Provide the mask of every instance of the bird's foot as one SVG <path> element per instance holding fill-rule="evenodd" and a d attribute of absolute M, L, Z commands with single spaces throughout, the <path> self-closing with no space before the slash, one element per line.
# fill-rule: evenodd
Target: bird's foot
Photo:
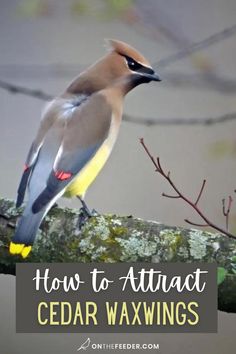
<path fill-rule="evenodd" d="M 85 209 L 84 207 L 81 207 L 79 213 L 78 221 L 77 223 L 77 227 L 80 231 L 81 230 L 88 220 L 92 217 L 100 215 L 93 209 L 91 212 L 89 209 Z"/>
<path fill-rule="evenodd" d="M 77 225 L 77 229 L 80 230 L 81 230 L 86 223 L 91 217 L 95 217 L 99 215 L 95 209 L 94 211 L 94 209 L 90 211 L 86 206 L 86 209 L 83 205 L 83 207 L 81 207 L 79 211 L 79 215 Z"/>
<path fill-rule="evenodd" d="M 82 198 L 78 196 L 77 198 L 79 199 L 82 205 L 81 209 L 80 207 L 78 222 L 77 223 L 77 227 L 80 231 L 82 228 L 88 220 L 88 219 L 92 217 L 97 216 L 99 215 L 96 210 L 92 209 L 93 210 L 90 210 L 85 202 Z"/>

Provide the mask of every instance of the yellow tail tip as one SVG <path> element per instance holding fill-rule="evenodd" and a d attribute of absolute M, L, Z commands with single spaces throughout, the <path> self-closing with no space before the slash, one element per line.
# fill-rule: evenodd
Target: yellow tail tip
<path fill-rule="evenodd" d="M 25 246 L 22 251 L 21 254 L 23 258 L 26 258 L 29 254 L 31 252 L 32 246 Z"/>
<path fill-rule="evenodd" d="M 25 245 L 23 244 L 18 244 L 11 242 L 10 245 L 9 250 L 11 254 L 21 254 L 22 251 Z"/>
<path fill-rule="evenodd" d="M 32 248 L 32 246 L 25 246 L 25 244 L 17 244 L 12 242 L 10 243 L 9 252 L 14 255 L 19 254 L 21 254 L 22 257 L 25 258 L 28 256 Z"/>

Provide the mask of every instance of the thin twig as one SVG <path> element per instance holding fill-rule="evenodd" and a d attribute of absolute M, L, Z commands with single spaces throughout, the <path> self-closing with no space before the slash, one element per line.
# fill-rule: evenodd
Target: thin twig
<path fill-rule="evenodd" d="M 123 119 L 128 122 L 150 126 L 153 125 L 210 125 L 218 123 L 222 123 L 236 119 L 236 112 L 232 113 L 227 113 L 217 117 L 203 117 L 187 119 L 181 118 L 170 118 L 172 119 L 161 118 L 157 119 L 153 118 L 142 118 L 136 119 L 135 117 L 125 114 Z M 227 38 L 228 38 L 236 33 L 236 25 L 226 28 L 221 31 L 210 36 L 201 41 L 187 47 L 163 59 L 156 63 L 158 68 L 165 67 L 174 62 L 184 58 L 198 51 L 206 48 Z M 0 88 L 4 89 L 11 93 L 17 94 L 21 94 L 43 100 L 51 100 L 54 96 L 43 91 L 30 89 L 22 86 L 12 84 L 3 80 L 0 80 Z M 55 72 L 59 73 L 61 68 L 65 67 L 57 64 Z M 67 71 L 69 66 L 65 64 Z M 234 84 L 233 88 L 236 86 Z"/>
<path fill-rule="evenodd" d="M 206 182 L 206 181 L 204 178 L 202 185 L 198 196 L 195 203 L 193 204 L 197 205 L 202 195 Z"/>
<path fill-rule="evenodd" d="M 225 199 L 222 200 L 223 212 L 224 217 L 225 215 L 226 223 L 226 228 L 228 231 L 229 225 L 229 217 L 232 205 L 233 200 L 231 196 L 229 196 L 228 199 L 228 204 L 227 209 L 226 211 L 225 204 Z"/>
<path fill-rule="evenodd" d="M 159 119 L 151 118 L 137 118 L 127 114 L 123 114 L 123 120 L 127 122 L 137 124 L 149 126 L 160 125 L 166 126 L 173 125 L 204 125 L 209 126 L 215 124 L 227 122 L 232 121 L 236 119 L 236 111 L 231 113 L 227 113 L 223 115 L 214 117 L 194 117 L 190 119 L 180 118 L 157 118 Z M 44 101 L 48 101 L 54 98 L 54 96 L 45 92 L 41 90 L 27 88 L 19 85 L 15 85 L 7 82 L 3 80 L 0 80 L 0 88 L 4 89 L 13 94 L 20 94 L 36 98 Z"/>
<path fill-rule="evenodd" d="M 236 78 L 230 78 L 226 76 L 219 75 L 218 70 L 217 72 L 204 70 L 206 71 L 190 74 L 192 73 L 187 73 L 171 71 L 166 71 L 161 75 L 163 78 L 162 88 L 176 87 L 186 89 L 214 91 L 224 95 L 234 94 L 236 91 Z M 51 63 L 53 64 L 38 65 L 30 64 L 26 65 L 22 64 L 0 64 L 0 77 L 3 73 L 4 77 L 13 78 L 24 78 L 28 77 L 33 78 L 52 77 L 55 79 L 62 78 L 68 78 L 70 79 L 75 76 L 84 69 L 86 68 L 86 64 L 81 66 L 70 64 L 72 65 L 62 64 L 60 65 Z M 157 84 L 152 89 L 160 87 Z"/>
<path fill-rule="evenodd" d="M 178 199 L 181 197 L 179 195 L 173 196 L 174 195 L 169 195 L 165 193 L 162 193 L 162 196 L 165 197 L 172 199 Z"/>
<path fill-rule="evenodd" d="M 38 99 L 46 101 L 51 100 L 54 96 L 37 89 L 30 89 L 22 86 L 9 83 L 3 80 L 0 80 L 0 88 L 7 90 L 9 93 L 14 94 L 21 94 L 27 96 L 33 97 Z"/>
<path fill-rule="evenodd" d="M 196 52 L 207 48 L 219 42 L 236 34 L 236 24 L 233 25 L 209 36 L 203 40 L 200 41 L 187 46 L 187 47 L 165 58 L 160 60 L 154 64 L 154 67 L 161 68 L 159 67 L 163 68 L 171 64 L 191 55 Z"/>
<path fill-rule="evenodd" d="M 191 220 L 185 219 L 184 220 L 185 222 L 191 225 L 199 227 L 207 227 L 210 225 L 206 224 L 202 224 L 190 221 Z"/>
<path fill-rule="evenodd" d="M 224 123 L 236 120 L 236 112 L 231 112 L 233 113 L 227 113 L 219 116 L 213 117 L 202 117 L 182 118 L 178 117 L 170 118 L 142 118 L 144 117 L 137 118 L 127 114 L 124 114 L 123 117 L 124 121 L 140 125 L 152 126 L 159 125 L 163 126 L 182 125 L 198 125 L 211 126 L 217 124 Z"/>
<path fill-rule="evenodd" d="M 199 41 L 195 43 L 190 44 L 188 43 L 185 48 L 181 49 L 170 55 L 154 63 L 153 66 L 159 68 L 164 68 L 175 62 L 185 58 L 193 54 L 194 53 L 207 48 L 228 38 L 236 34 L 236 23 L 235 25 L 230 26 Z M 39 72 L 40 76 L 44 71 L 47 75 L 51 75 L 55 74 L 57 76 L 74 74 L 84 69 L 87 66 L 84 64 L 80 64 L 54 63 L 49 64 L 26 64 L 1 64 L 0 67 L 5 71 L 15 74 L 19 72 L 38 74 Z"/>
<path fill-rule="evenodd" d="M 167 71 L 162 75 L 164 81 L 162 87 L 166 87 L 191 88 L 195 90 L 201 90 L 214 91 L 224 95 L 235 94 L 236 90 L 236 78 L 231 78 L 224 76 L 218 74 L 218 72 L 210 71 L 205 71 L 192 74 L 185 73 L 171 72 Z"/>
<path fill-rule="evenodd" d="M 236 236 L 224 229 L 214 223 L 201 211 L 196 202 L 195 203 L 193 202 L 182 193 L 175 184 L 170 177 L 170 172 L 166 173 L 163 169 L 160 162 L 160 158 L 155 159 L 152 155 L 144 142 L 144 138 L 140 138 L 140 142 L 144 149 L 146 153 L 152 162 L 155 167 L 155 171 L 162 175 L 168 182 L 172 187 L 178 196 L 194 209 L 200 217 L 204 220 L 206 224 L 202 225 L 203 224 L 197 224 L 192 222 L 187 219 L 187 222 L 193 224 L 191 225 L 200 226 L 209 226 L 231 238 L 236 239 Z M 202 194 L 205 184 L 205 182 L 203 182 L 201 189 L 198 195 L 197 202 L 198 202 Z M 228 208 L 230 212 L 230 210 L 232 202 L 229 202 L 229 204 Z M 167 195 L 163 195 L 167 197 L 169 196 Z"/>

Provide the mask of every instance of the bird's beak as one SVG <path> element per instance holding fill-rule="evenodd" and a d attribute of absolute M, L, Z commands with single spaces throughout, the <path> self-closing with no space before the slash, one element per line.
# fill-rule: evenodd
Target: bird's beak
<path fill-rule="evenodd" d="M 151 80 L 149 81 L 155 81 L 159 82 L 162 81 L 160 77 L 154 72 L 155 73 L 149 74 L 150 73 L 146 73 L 143 75 L 149 79 Z"/>
<path fill-rule="evenodd" d="M 148 83 L 152 81 L 156 81 L 158 82 L 162 81 L 161 79 L 151 67 L 143 67 L 141 70 L 134 72 L 133 76 L 134 75 L 135 75 L 138 83 Z"/>

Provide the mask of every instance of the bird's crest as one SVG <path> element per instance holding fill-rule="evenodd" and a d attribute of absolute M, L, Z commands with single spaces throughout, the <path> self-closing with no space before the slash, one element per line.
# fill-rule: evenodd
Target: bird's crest
<path fill-rule="evenodd" d="M 108 50 L 114 51 L 123 56 L 125 56 L 129 57 L 142 64 L 146 66 L 150 66 L 150 64 L 146 58 L 139 52 L 134 48 L 128 44 L 122 41 L 117 40 L 113 39 L 106 39 L 105 42 L 106 42 L 106 46 Z"/>

